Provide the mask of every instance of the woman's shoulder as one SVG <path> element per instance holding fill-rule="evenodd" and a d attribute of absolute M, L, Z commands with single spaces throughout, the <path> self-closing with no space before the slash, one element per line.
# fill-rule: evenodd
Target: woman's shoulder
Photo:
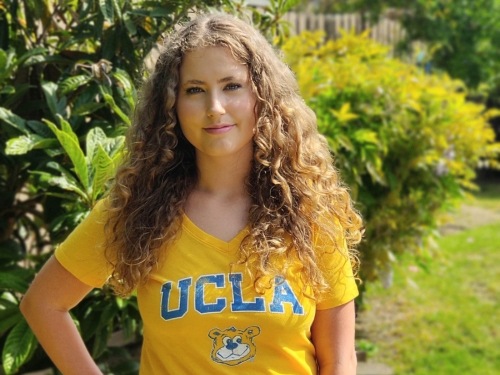
<path fill-rule="evenodd" d="M 112 270 L 110 259 L 107 257 L 114 254 L 111 252 L 106 253 L 107 236 L 105 228 L 108 218 L 109 199 L 105 198 L 98 201 L 86 217 L 55 250 L 55 255 L 57 259 L 65 268 L 82 281 L 87 284 L 95 287 L 99 287 L 103 285 Z"/>

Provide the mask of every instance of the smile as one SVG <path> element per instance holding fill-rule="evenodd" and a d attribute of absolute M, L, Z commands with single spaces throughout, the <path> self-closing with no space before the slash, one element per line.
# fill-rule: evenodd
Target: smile
<path fill-rule="evenodd" d="M 225 126 L 217 128 L 203 128 L 205 131 L 211 134 L 221 134 L 230 131 L 236 125 L 227 125 L 229 126 Z"/>

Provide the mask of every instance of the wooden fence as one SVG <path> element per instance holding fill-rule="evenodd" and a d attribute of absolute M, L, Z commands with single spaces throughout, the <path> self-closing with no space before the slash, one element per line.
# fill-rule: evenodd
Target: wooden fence
<path fill-rule="evenodd" d="M 291 23 L 290 32 L 294 36 L 306 30 L 313 31 L 320 29 L 325 31 L 328 39 L 336 39 L 341 37 L 340 29 L 344 29 L 348 32 L 354 27 L 357 34 L 369 29 L 371 29 L 370 37 L 375 40 L 385 45 L 394 47 L 404 37 L 405 31 L 399 22 L 391 18 L 389 13 L 381 17 L 377 24 L 372 25 L 368 21 L 364 22 L 360 14 L 317 14 L 288 12 L 281 18 Z M 146 59 L 146 66 L 153 67 L 159 54 L 157 50 L 153 49 Z M 399 58 L 408 63 L 416 63 L 416 54 L 411 55 L 399 56 Z M 424 47 L 421 42 L 413 42 L 413 51 L 417 50 Z M 390 56 L 394 56 L 394 48 L 390 50 Z M 194 14 L 190 14 L 191 19 L 197 16 Z M 248 16 L 252 16 L 249 11 Z M 260 6 L 261 4 L 253 4 Z"/>
<path fill-rule="evenodd" d="M 362 18 L 360 14 L 319 14 L 297 13 L 290 12 L 284 15 L 283 19 L 291 23 L 293 27 L 291 31 L 294 35 L 306 30 L 313 31 L 319 29 L 325 30 L 329 39 L 338 39 L 341 35 L 339 30 L 342 29 L 349 31 L 353 28 L 359 33 L 369 28 L 372 30 L 370 37 L 386 45 L 394 45 L 404 37 L 404 30 L 398 22 L 387 17 L 382 17 L 377 24 L 371 26 L 368 22 L 363 22 Z"/>
<path fill-rule="evenodd" d="M 363 22 L 361 14 L 316 14 L 288 12 L 281 18 L 291 23 L 290 31 L 292 35 L 300 34 L 304 30 L 314 31 L 320 29 L 325 31 L 328 39 L 336 39 L 341 37 L 340 29 L 345 29 L 348 33 L 353 27 L 357 34 L 369 29 L 371 29 L 370 37 L 375 40 L 385 45 L 394 47 L 405 36 L 405 31 L 397 20 L 391 19 L 389 15 L 383 16 L 377 24 L 371 24 L 367 21 Z M 404 60 L 408 62 L 413 62 L 415 56 L 405 56 Z M 423 47 L 419 42 L 413 44 L 414 49 Z M 391 54 L 393 56 L 393 47 Z"/>

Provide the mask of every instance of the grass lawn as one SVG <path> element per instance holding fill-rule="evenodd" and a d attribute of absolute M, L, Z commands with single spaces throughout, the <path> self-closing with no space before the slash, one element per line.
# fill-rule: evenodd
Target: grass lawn
<path fill-rule="evenodd" d="M 417 375 L 500 375 L 500 222 L 441 238 L 439 242 L 442 258 L 433 262 L 429 267 L 429 273 L 418 267 L 409 259 L 403 261 L 401 267 L 394 271 L 394 285 L 386 291 L 379 285 L 369 285 L 365 299 L 369 309 L 360 315 L 361 327 L 368 341 L 376 345 L 378 350 L 374 352 L 370 361 L 385 363 L 394 368 L 396 375 L 419 374 Z M 500 208 L 500 202 L 497 192 L 490 197 L 480 196 L 478 200 L 492 208 Z"/>

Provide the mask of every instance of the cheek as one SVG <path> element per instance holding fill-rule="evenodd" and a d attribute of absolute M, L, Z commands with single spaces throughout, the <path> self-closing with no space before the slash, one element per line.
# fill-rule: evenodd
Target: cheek
<path fill-rule="evenodd" d="M 179 100 L 176 105 L 176 109 L 177 115 L 181 124 L 181 126 L 189 122 L 190 118 L 191 117 L 193 113 L 193 109 L 191 104 L 187 101 Z"/>
<path fill-rule="evenodd" d="M 247 97 L 247 98 L 236 100 L 232 103 L 232 112 L 236 114 L 243 121 L 248 125 L 249 124 L 255 125 L 256 119 L 254 110 L 256 99 L 252 97 Z"/>

